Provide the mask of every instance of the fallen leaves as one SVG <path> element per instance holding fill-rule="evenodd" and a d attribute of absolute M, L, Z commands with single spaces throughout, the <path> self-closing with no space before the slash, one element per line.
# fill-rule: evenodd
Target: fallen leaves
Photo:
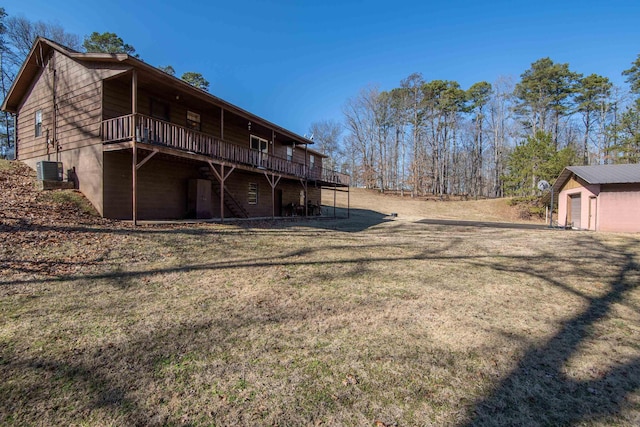
<path fill-rule="evenodd" d="M 60 276 L 73 274 L 80 270 L 93 267 L 103 258 L 113 244 L 120 242 L 125 233 L 114 233 L 127 227 L 125 223 L 107 220 L 97 215 L 86 212 L 87 201 L 77 190 L 54 190 L 46 192 L 37 191 L 35 187 L 35 173 L 29 167 L 18 162 L 11 162 L 9 167 L 0 169 L 0 253 L 0 276 L 6 277 L 16 273 L 32 276 Z"/>

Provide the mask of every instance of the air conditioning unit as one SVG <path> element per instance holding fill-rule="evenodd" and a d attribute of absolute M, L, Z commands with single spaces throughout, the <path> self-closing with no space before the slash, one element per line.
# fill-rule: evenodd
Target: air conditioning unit
<path fill-rule="evenodd" d="M 37 179 L 44 181 L 63 181 L 63 162 L 41 161 L 36 164 Z"/>

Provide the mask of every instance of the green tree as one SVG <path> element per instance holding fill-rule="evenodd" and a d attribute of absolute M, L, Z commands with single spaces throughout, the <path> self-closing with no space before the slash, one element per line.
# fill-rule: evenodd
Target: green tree
<path fill-rule="evenodd" d="M 118 36 L 115 33 L 107 32 L 101 34 L 97 32 L 93 32 L 92 34 L 84 38 L 83 46 L 87 53 L 125 53 L 134 57 L 139 58 L 139 55 L 135 53 L 135 48 L 128 44 L 124 43 L 123 39 Z"/>
<path fill-rule="evenodd" d="M 538 181 L 543 179 L 549 181 L 555 179 L 565 167 L 574 163 L 577 157 L 574 149 L 569 146 L 557 151 L 551 135 L 546 132 L 538 131 L 535 135 L 527 137 L 526 141 L 515 147 L 508 160 L 507 165 L 508 174 L 504 178 L 505 188 L 508 195 L 525 196 L 535 195 Z"/>
<path fill-rule="evenodd" d="M 471 192 L 473 196 L 478 196 L 483 186 L 482 178 L 483 164 L 483 154 L 484 150 L 483 137 L 484 132 L 483 125 L 485 119 L 483 110 L 490 100 L 492 88 L 490 83 L 484 81 L 473 84 L 467 91 L 467 96 L 469 104 L 468 109 L 473 115 L 472 121 L 474 125 L 474 140 L 473 151 L 471 154 Z"/>
<path fill-rule="evenodd" d="M 605 104 L 609 98 L 611 93 L 612 85 L 608 78 L 596 74 L 592 74 L 579 80 L 579 83 L 576 88 L 576 111 L 582 115 L 584 126 L 584 133 L 582 150 L 583 152 L 583 164 L 587 165 L 589 162 L 589 147 L 588 147 L 591 130 L 594 124 L 601 115 L 596 114 L 603 109 Z"/>
<path fill-rule="evenodd" d="M 176 73 L 174 68 L 170 65 L 166 65 L 168 66 L 158 66 L 157 68 L 166 73 L 172 76 L 175 76 Z"/>
<path fill-rule="evenodd" d="M 450 182 L 451 174 L 450 165 L 455 169 L 457 160 L 454 155 L 454 165 L 450 162 L 455 146 L 458 125 L 459 113 L 467 110 L 467 94 L 456 81 L 434 80 L 423 85 L 423 99 L 426 134 L 426 140 L 429 147 L 427 154 L 431 161 L 430 174 L 433 178 L 430 187 L 431 193 L 441 195 L 448 194 L 451 189 Z M 425 157 L 424 162 L 428 161 Z"/>
<path fill-rule="evenodd" d="M 631 107 L 624 111 L 619 121 L 614 130 L 617 134 L 617 144 L 611 147 L 618 154 L 614 160 L 617 163 L 640 163 L 640 109 L 637 102 L 636 105 Z"/>
<path fill-rule="evenodd" d="M 627 77 L 626 81 L 630 84 L 630 88 L 632 93 L 640 95 L 640 53 L 636 60 L 632 64 L 631 68 L 623 71 L 622 75 Z"/>
<path fill-rule="evenodd" d="M 191 72 L 185 72 L 181 77 L 182 80 L 186 82 L 195 87 L 205 91 L 209 91 L 209 82 L 203 77 L 201 73 Z"/>
<path fill-rule="evenodd" d="M 622 114 L 619 120 L 610 129 L 615 135 L 614 141 L 618 141 L 611 148 L 619 153 L 614 159 L 616 163 L 640 163 L 640 54 L 638 57 L 632 64 L 631 68 L 623 71 L 622 75 L 626 76 L 626 82 L 630 84 L 631 92 L 637 96 L 634 104 L 628 107 Z"/>
<path fill-rule="evenodd" d="M 420 168 L 423 162 L 424 154 L 424 145 L 422 141 L 423 135 L 423 95 L 422 88 L 425 82 L 421 73 L 413 73 L 400 82 L 400 87 L 405 93 L 407 100 L 407 109 L 406 114 L 411 132 L 410 148 L 412 152 L 412 156 L 410 162 L 409 172 L 412 191 L 412 196 L 416 196 L 420 190 L 421 174 Z"/>
<path fill-rule="evenodd" d="M 535 135 L 539 130 L 552 132 L 554 147 L 558 149 L 558 143 L 560 119 L 571 113 L 572 97 L 576 84 L 581 75 L 571 71 L 568 64 L 562 64 L 554 63 L 549 57 L 538 60 L 532 64 L 530 69 L 521 74 L 521 80 L 515 87 L 514 94 L 519 101 L 516 106 L 516 111 L 520 116 L 525 127 L 531 129 L 531 135 Z"/>

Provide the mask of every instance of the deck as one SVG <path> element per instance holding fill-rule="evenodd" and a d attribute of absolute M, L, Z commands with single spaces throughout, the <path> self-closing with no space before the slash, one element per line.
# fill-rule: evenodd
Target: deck
<path fill-rule="evenodd" d="M 181 126 L 140 114 L 122 116 L 102 121 L 101 131 L 103 144 L 114 144 L 133 140 L 131 131 L 135 128 L 135 141 L 178 150 L 188 153 L 206 156 L 215 161 L 221 161 L 317 182 L 323 185 L 348 186 L 350 182 L 349 175 L 325 168 L 314 167 L 262 152 L 228 142 L 216 137 Z"/>

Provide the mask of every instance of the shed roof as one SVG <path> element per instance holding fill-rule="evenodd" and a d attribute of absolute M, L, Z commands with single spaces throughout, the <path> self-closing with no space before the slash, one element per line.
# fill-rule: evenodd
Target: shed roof
<path fill-rule="evenodd" d="M 559 193 L 563 186 L 573 174 L 590 184 L 625 184 L 640 183 L 640 164 L 619 164 L 617 165 L 603 165 L 581 166 L 568 166 L 563 170 L 555 181 L 552 187 L 554 198 L 557 201 Z M 548 202 L 550 197 L 550 193 L 546 193 L 542 198 L 543 202 Z"/>
<path fill-rule="evenodd" d="M 620 164 L 618 165 L 605 165 L 583 166 L 570 166 L 566 168 L 590 184 L 612 184 L 635 183 L 640 183 L 640 164 Z"/>

